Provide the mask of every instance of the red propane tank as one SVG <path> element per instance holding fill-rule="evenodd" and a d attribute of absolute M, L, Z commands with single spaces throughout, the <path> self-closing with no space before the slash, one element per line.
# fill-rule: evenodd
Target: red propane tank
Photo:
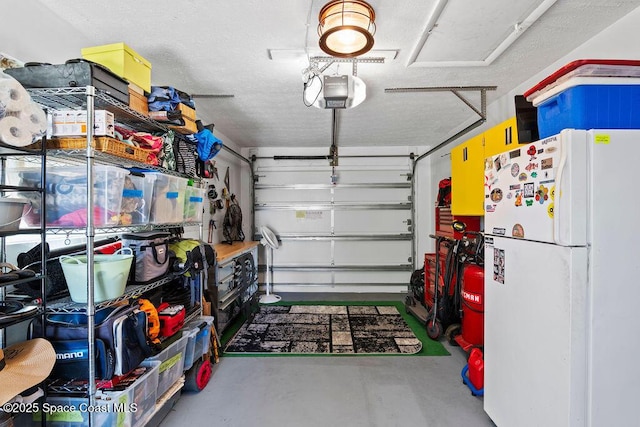
<path fill-rule="evenodd" d="M 461 327 L 463 340 L 474 346 L 483 346 L 484 340 L 484 268 L 475 264 L 469 264 L 464 269 L 462 280 L 461 299 L 462 297 L 462 318 Z"/>

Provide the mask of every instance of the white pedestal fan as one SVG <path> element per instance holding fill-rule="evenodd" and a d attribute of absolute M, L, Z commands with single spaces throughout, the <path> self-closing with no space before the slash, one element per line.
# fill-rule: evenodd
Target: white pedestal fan
<path fill-rule="evenodd" d="M 271 293 L 271 275 L 272 253 L 274 249 L 278 249 L 279 245 L 277 238 L 274 232 L 266 226 L 262 226 L 261 229 L 262 238 L 260 242 L 265 247 L 266 257 L 266 293 L 260 297 L 259 302 L 267 304 L 277 302 L 281 300 L 280 296 Z"/>

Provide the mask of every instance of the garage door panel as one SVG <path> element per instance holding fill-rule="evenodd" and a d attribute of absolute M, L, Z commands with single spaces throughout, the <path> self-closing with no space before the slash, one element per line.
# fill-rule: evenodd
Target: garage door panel
<path fill-rule="evenodd" d="M 361 210 L 337 210 L 335 213 L 335 232 L 347 234 L 352 233 L 369 233 L 373 234 L 394 233 L 400 234 L 408 232 L 408 225 L 411 215 L 409 210 L 387 210 L 363 209 Z"/>
<path fill-rule="evenodd" d="M 279 189 L 269 188 L 256 191 L 256 203 L 280 203 L 287 202 L 295 204 L 310 202 L 325 203 L 331 199 L 331 192 L 329 188 L 321 189 Z"/>
<path fill-rule="evenodd" d="M 378 265 L 394 265 L 409 264 L 408 260 L 411 256 L 411 248 L 407 241 L 335 241 L 334 257 L 336 261 L 336 265 L 346 265 L 346 259 L 349 264 Z"/>
<path fill-rule="evenodd" d="M 411 190 L 406 188 L 343 188 L 337 187 L 334 191 L 334 200 L 337 202 L 358 202 L 381 203 L 408 203 L 411 194 Z"/>
<path fill-rule="evenodd" d="M 258 177 L 258 186 L 269 185 L 284 185 L 288 186 L 292 184 L 331 184 L 331 168 L 327 168 L 324 170 L 314 170 L 310 169 L 306 170 L 298 170 L 265 171 L 259 170 L 255 173 Z"/>
<path fill-rule="evenodd" d="M 273 272 L 273 284 L 284 283 L 298 283 L 302 284 L 311 283 L 323 284 L 332 282 L 332 277 L 331 272 L 305 271 L 297 271 L 277 270 Z"/>
<path fill-rule="evenodd" d="M 298 241 L 286 240 L 281 242 L 280 247 L 273 252 L 273 265 L 330 265 L 332 257 L 331 252 L 331 242 L 327 241 Z"/>
<path fill-rule="evenodd" d="M 325 233 L 331 229 L 331 217 L 330 212 L 323 210 L 307 211 L 309 210 L 257 210 L 255 213 L 255 221 L 258 231 L 263 224 L 272 229 L 276 234 L 287 233 Z"/>
<path fill-rule="evenodd" d="M 337 175 L 338 183 L 342 183 L 346 184 L 353 183 L 408 183 L 407 176 L 408 171 L 405 169 L 398 169 L 386 170 L 340 170 Z"/>
<path fill-rule="evenodd" d="M 373 271 L 345 271 L 343 272 L 335 272 L 334 279 L 336 283 L 360 283 L 383 284 L 396 284 L 408 286 L 411 274 L 410 272 L 394 271 L 389 272 Z"/>

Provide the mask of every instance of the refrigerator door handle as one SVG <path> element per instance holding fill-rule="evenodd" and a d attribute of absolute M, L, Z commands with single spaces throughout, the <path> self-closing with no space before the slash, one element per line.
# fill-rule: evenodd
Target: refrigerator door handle
<path fill-rule="evenodd" d="M 559 213 L 561 212 L 562 179 L 567 160 L 569 150 L 565 143 L 564 137 L 560 142 L 560 161 L 556 175 L 555 186 L 554 206 L 553 211 L 553 237 L 554 243 L 562 245 L 566 243 L 562 241 L 560 233 L 560 217 Z"/>

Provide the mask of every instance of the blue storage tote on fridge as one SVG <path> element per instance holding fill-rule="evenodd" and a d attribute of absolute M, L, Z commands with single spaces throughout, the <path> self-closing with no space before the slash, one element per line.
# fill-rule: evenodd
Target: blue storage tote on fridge
<path fill-rule="evenodd" d="M 578 129 L 640 129 L 640 79 L 634 78 L 601 78 L 586 77 L 582 78 L 573 78 L 535 99 L 533 103 L 537 108 L 539 135 L 541 139 L 554 135 L 567 128 Z"/>

